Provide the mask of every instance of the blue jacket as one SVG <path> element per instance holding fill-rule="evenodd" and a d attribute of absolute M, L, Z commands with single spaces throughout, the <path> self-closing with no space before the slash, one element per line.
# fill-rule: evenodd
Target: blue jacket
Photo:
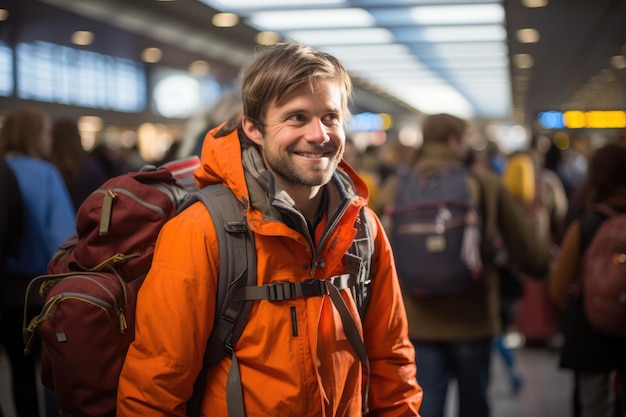
<path fill-rule="evenodd" d="M 21 240 L 17 257 L 10 257 L 6 259 L 2 269 L 7 273 L 33 276 L 47 272 L 47 265 L 57 248 L 75 232 L 75 214 L 69 194 L 61 176 L 55 166 L 48 162 L 34 158 L 20 155 L 5 158 L 15 175 L 21 192 L 24 209 L 24 233 Z"/>

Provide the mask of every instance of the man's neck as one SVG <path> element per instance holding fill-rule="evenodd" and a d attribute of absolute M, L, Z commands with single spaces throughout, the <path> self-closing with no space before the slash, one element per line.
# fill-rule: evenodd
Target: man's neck
<path fill-rule="evenodd" d="M 314 223 L 319 210 L 323 195 L 323 186 L 317 186 L 315 187 L 292 187 L 286 190 L 294 201 L 296 207 L 311 224 Z"/>

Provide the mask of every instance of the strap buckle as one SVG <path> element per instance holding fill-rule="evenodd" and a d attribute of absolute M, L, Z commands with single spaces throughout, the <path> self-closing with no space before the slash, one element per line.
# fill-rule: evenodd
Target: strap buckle
<path fill-rule="evenodd" d="M 312 278 L 314 279 L 309 279 L 304 281 L 300 283 L 301 292 L 302 292 L 301 296 L 306 297 L 326 295 L 328 292 L 324 280 L 318 279 Z"/>
<path fill-rule="evenodd" d="M 293 283 L 285 281 L 286 282 L 278 282 L 266 285 L 267 296 L 267 300 L 272 301 L 279 301 L 288 300 L 292 299 L 296 297 L 295 290 Z"/>

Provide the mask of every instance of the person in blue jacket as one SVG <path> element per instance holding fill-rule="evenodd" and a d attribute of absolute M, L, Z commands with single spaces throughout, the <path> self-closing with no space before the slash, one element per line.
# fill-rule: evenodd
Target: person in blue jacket
<path fill-rule="evenodd" d="M 25 291 L 29 281 L 37 275 L 46 273 L 47 265 L 57 248 L 75 232 L 75 212 L 67 189 L 57 168 L 46 160 L 51 152 L 52 140 L 51 131 L 52 123 L 48 113 L 37 107 L 15 108 L 4 116 L 0 134 L 0 157 L 5 160 L 14 174 L 22 197 L 23 217 L 22 233 L 18 246 L 2 262 L 0 285 L 1 293 L 0 316 L 0 328 L 2 344 L 11 363 L 13 395 L 18 416 L 38 416 L 39 412 L 35 366 L 36 355 L 25 356 L 23 352 L 22 323 Z"/>

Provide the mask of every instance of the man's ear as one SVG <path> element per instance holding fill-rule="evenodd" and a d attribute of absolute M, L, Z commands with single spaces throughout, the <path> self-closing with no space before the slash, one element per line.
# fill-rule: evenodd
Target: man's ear
<path fill-rule="evenodd" d="M 262 145 L 262 138 L 263 136 L 256 126 L 255 123 L 244 115 L 241 120 L 243 130 L 246 136 L 256 144 L 258 145 Z"/>

